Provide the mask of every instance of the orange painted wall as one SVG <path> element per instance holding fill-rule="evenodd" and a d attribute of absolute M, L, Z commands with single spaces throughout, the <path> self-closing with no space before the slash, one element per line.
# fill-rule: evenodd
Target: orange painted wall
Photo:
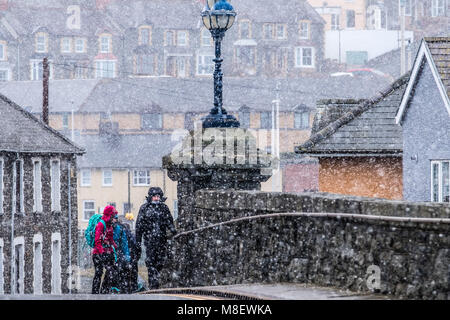
<path fill-rule="evenodd" d="M 324 192 L 360 196 L 382 198 L 397 200 L 401 200 L 403 188 L 402 181 L 402 159 L 393 157 L 389 158 L 376 158 L 363 157 L 359 158 L 320 158 L 319 181 L 319 191 Z"/>

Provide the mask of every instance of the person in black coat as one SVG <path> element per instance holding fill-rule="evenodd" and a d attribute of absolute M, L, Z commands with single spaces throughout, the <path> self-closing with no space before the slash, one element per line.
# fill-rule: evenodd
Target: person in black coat
<path fill-rule="evenodd" d="M 155 289 L 159 288 L 159 273 L 162 269 L 168 253 L 168 238 L 167 233 L 170 229 L 172 236 L 176 234 L 176 231 L 170 210 L 164 202 L 167 199 L 163 197 L 163 191 L 158 187 L 151 187 L 148 193 L 147 202 L 140 207 L 136 223 L 136 242 L 138 254 L 138 260 L 140 257 L 142 240 L 146 248 L 146 257 L 145 261 L 148 271 L 149 289 Z"/>

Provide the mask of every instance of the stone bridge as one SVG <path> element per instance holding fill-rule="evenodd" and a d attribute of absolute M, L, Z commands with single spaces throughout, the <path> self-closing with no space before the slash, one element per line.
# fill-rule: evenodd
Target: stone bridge
<path fill-rule="evenodd" d="M 178 182 L 178 225 L 180 233 L 172 241 L 171 253 L 161 277 L 161 283 L 164 288 L 191 287 L 259 283 L 301 283 L 345 289 L 360 293 L 378 292 L 401 298 L 434 299 L 450 299 L 450 208 L 449 204 L 416 203 L 318 193 L 307 193 L 301 194 L 260 192 L 260 184 L 271 177 L 267 173 L 268 156 L 258 151 L 253 157 L 258 160 L 257 164 L 239 160 L 249 158 L 248 153 L 237 155 L 238 147 L 234 148 L 236 162 L 229 164 L 234 155 L 224 154 L 240 143 L 230 137 L 231 149 L 216 144 L 211 153 L 211 139 L 205 139 L 199 143 L 192 142 L 195 133 L 191 132 L 191 136 L 185 139 L 181 148 L 182 154 L 189 156 L 200 154 L 199 161 L 177 162 L 173 154 L 163 157 L 163 165 L 171 179 Z M 215 156 L 213 160 L 201 158 L 202 148 Z"/>

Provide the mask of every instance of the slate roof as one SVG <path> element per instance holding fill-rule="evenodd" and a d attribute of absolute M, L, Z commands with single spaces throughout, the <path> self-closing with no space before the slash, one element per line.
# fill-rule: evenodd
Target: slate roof
<path fill-rule="evenodd" d="M 429 49 L 438 72 L 445 87 L 447 91 L 447 94 L 450 98 L 450 37 L 440 37 L 438 38 L 424 38 L 424 40 L 427 44 Z"/>
<path fill-rule="evenodd" d="M 82 80 L 49 80 L 49 113 L 56 113 L 71 112 L 72 107 L 76 113 L 79 108 L 91 93 L 100 80 L 96 79 L 89 80 L 85 79 Z M 8 97 L 28 111 L 34 113 L 42 113 L 43 85 L 42 81 L 8 81 L 1 84 L 0 89 L 0 93 Z"/>
<path fill-rule="evenodd" d="M 312 134 L 309 140 L 295 148 L 297 153 L 313 155 L 332 156 L 353 154 L 351 155 L 372 155 L 376 154 L 391 155 L 401 155 L 402 151 L 402 131 L 401 127 L 395 123 L 395 117 L 397 112 L 404 92 L 409 79 L 409 73 L 398 80 L 378 95 L 370 99 L 364 101 L 356 108 L 352 109 L 337 120 L 327 125 L 318 132 Z"/>
<path fill-rule="evenodd" d="M 124 168 L 162 168 L 162 157 L 170 153 L 177 142 L 171 140 L 171 135 L 163 134 L 156 134 L 154 135 L 120 135 L 115 139 L 108 140 L 108 136 L 96 135 L 82 135 L 76 139 L 76 142 L 83 146 L 86 150 L 86 154 L 82 157 L 78 159 L 78 166 L 81 168 L 113 168 L 117 169 Z"/>
<path fill-rule="evenodd" d="M 0 151 L 10 152 L 31 153 L 53 153 L 76 154 L 83 154 L 83 149 L 77 146 L 65 137 L 42 122 L 13 102 L 4 96 L 0 94 Z"/>
<path fill-rule="evenodd" d="M 92 92 L 80 108 L 78 112 L 109 113 L 132 112 L 141 113 L 148 112 L 158 106 L 164 113 L 184 113 L 188 112 L 201 113 L 208 112 L 213 106 L 213 78 L 184 79 L 168 77 L 154 77 L 139 79 L 104 79 L 95 86 Z M 311 109 L 315 109 L 317 100 L 329 98 L 363 98 L 374 94 L 380 88 L 386 84 L 385 80 L 357 79 L 340 79 L 333 77 L 305 77 L 298 79 L 273 79 L 224 77 L 223 99 L 225 109 L 230 112 L 237 112 L 244 104 L 254 111 L 272 111 L 272 102 L 276 97 L 275 87 L 280 80 L 280 111 L 287 112 L 302 104 Z"/>

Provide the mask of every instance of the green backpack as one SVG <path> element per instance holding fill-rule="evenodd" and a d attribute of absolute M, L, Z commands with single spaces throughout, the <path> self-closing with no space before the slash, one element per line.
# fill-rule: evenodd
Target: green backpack
<path fill-rule="evenodd" d="M 106 226 L 105 222 L 100 218 L 102 218 L 102 214 L 94 214 L 89 220 L 88 226 L 86 230 L 85 231 L 85 235 L 86 243 L 92 248 L 94 248 L 95 242 L 95 229 L 98 223 L 101 222 L 103 223 L 104 229 L 106 232 Z"/>

